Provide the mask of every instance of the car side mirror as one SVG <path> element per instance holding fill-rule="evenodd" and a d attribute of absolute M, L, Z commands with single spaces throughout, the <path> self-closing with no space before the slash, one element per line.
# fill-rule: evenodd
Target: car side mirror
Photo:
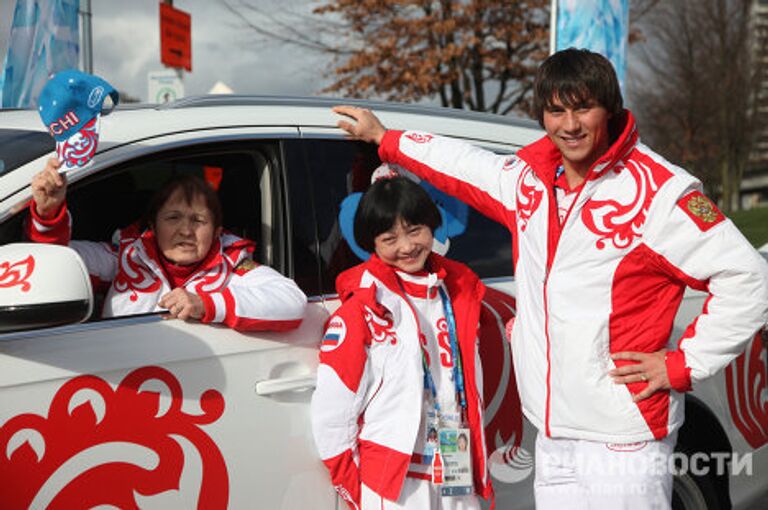
<path fill-rule="evenodd" d="M 89 275 L 84 263 L 78 254 L 70 248 L 58 245 L 18 243 L 0 246 L 0 333 L 81 322 L 87 320 L 92 313 L 94 301 Z"/>

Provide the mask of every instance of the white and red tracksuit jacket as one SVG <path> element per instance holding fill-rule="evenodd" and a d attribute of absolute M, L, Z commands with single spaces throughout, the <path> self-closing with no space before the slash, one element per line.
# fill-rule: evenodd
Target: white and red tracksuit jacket
<path fill-rule="evenodd" d="M 201 321 L 205 323 L 221 323 L 238 330 L 286 330 L 298 327 L 304 314 L 307 298 L 294 282 L 269 267 L 255 264 L 250 257 L 256 247 L 252 241 L 225 233 L 215 242 L 206 258 L 183 285 L 186 290 L 201 296 L 205 311 Z M 64 206 L 54 218 L 47 220 L 41 219 L 32 205 L 26 228 L 27 236 L 31 241 L 69 245 L 83 258 L 95 288 L 109 286 L 102 315 L 108 317 L 163 311 L 158 305 L 159 298 L 172 290 L 169 277 L 164 272 L 153 233 L 149 230 L 142 232 L 134 226 L 122 230 L 113 244 L 102 242 L 70 241 L 71 223 L 68 209 Z"/>
<path fill-rule="evenodd" d="M 684 420 L 683 395 L 697 381 L 714 374 L 735 358 L 768 318 L 768 266 L 737 229 L 701 192 L 701 182 L 640 144 L 632 113 L 625 112 L 625 123 L 619 137 L 591 169 L 562 226 L 558 218 L 552 183 L 563 158 L 547 136 L 509 156 L 498 155 L 464 143 L 424 133 L 387 131 L 378 150 L 382 161 L 399 164 L 502 224 L 512 232 L 518 312 L 511 343 L 524 416 L 548 436 L 612 442 L 630 442 L 662 438 L 678 428 Z M 622 351 L 652 352 L 668 347 L 666 365 L 673 392 L 661 391 L 635 404 L 631 397 L 648 383 L 616 385 L 607 373 L 616 366 L 609 355 Z M 675 343 L 668 345 L 674 318 L 687 286 L 710 293 L 702 312 Z"/>
<path fill-rule="evenodd" d="M 374 255 L 368 261 L 340 274 L 337 280 L 337 289 L 343 304 L 329 319 L 321 347 L 316 389 L 313 396 L 311 409 L 313 432 L 320 456 L 329 470 L 334 487 L 353 509 L 359 508 L 361 483 L 388 500 L 397 500 L 412 457 L 421 421 L 424 396 L 424 376 L 418 318 L 400 287 L 394 269 Z M 476 275 L 464 265 L 431 253 L 429 260 L 431 272 L 446 274 L 443 281 L 455 313 L 458 338 L 466 384 L 467 416 L 471 437 L 475 492 L 487 499 L 493 495 L 487 467 L 483 424 L 482 375 L 477 348 L 477 334 L 481 302 L 485 288 Z"/>

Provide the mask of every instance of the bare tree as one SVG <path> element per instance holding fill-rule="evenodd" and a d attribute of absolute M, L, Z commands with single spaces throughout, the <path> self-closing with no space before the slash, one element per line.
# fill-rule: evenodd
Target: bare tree
<path fill-rule="evenodd" d="M 291 12 L 269 13 L 255 6 L 253 1 L 221 0 L 231 11 L 263 37 L 297 45 L 331 55 L 334 63 L 332 74 L 335 80 L 324 92 L 338 92 L 353 97 L 381 97 L 388 100 L 411 101 L 439 97 L 443 106 L 506 114 L 511 111 L 530 113 L 533 76 L 538 65 L 548 54 L 549 0 L 335 0 L 318 3 L 311 16 Z"/>
<path fill-rule="evenodd" d="M 685 167 L 701 178 L 710 193 L 720 197 L 723 210 L 729 212 L 733 206 L 738 207 L 738 193 L 743 173 L 748 162 L 756 125 L 756 107 L 757 79 L 761 64 L 753 58 L 750 20 L 752 0 L 678 0 L 656 4 L 643 23 L 642 61 L 647 69 L 633 77 L 633 97 L 639 106 L 637 110 L 643 133 L 662 154 Z"/>

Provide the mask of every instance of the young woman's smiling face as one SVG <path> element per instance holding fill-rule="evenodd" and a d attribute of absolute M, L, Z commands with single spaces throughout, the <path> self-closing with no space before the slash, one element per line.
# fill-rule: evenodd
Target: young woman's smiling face
<path fill-rule="evenodd" d="M 160 251 L 167 260 L 178 265 L 190 265 L 195 264 L 203 260 L 209 252 L 214 240 L 220 233 L 220 228 L 215 227 L 211 211 L 208 207 L 203 196 L 197 195 L 193 198 L 192 203 L 187 202 L 182 189 L 177 189 L 168 199 L 158 211 L 153 228 Z"/>
<path fill-rule="evenodd" d="M 413 273 L 422 270 L 431 251 L 433 243 L 433 233 L 427 225 L 411 225 L 404 222 L 402 218 L 398 218 L 391 229 L 380 234 L 374 238 L 374 244 L 375 252 L 382 261 L 403 271 Z"/>

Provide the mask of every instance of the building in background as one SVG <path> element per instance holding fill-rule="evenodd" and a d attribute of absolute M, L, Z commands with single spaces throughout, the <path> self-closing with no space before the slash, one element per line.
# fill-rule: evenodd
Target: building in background
<path fill-rule="evenodd" d="M 755 52 L 755 57 L 754 61 L 760 72 L 757 96 L 757 129 L 752 150 L 741 188 L 742 207 L 746 208 L 768 205 L 768 0 L 755 0 L 753 8 L 753 48 Z"/>

